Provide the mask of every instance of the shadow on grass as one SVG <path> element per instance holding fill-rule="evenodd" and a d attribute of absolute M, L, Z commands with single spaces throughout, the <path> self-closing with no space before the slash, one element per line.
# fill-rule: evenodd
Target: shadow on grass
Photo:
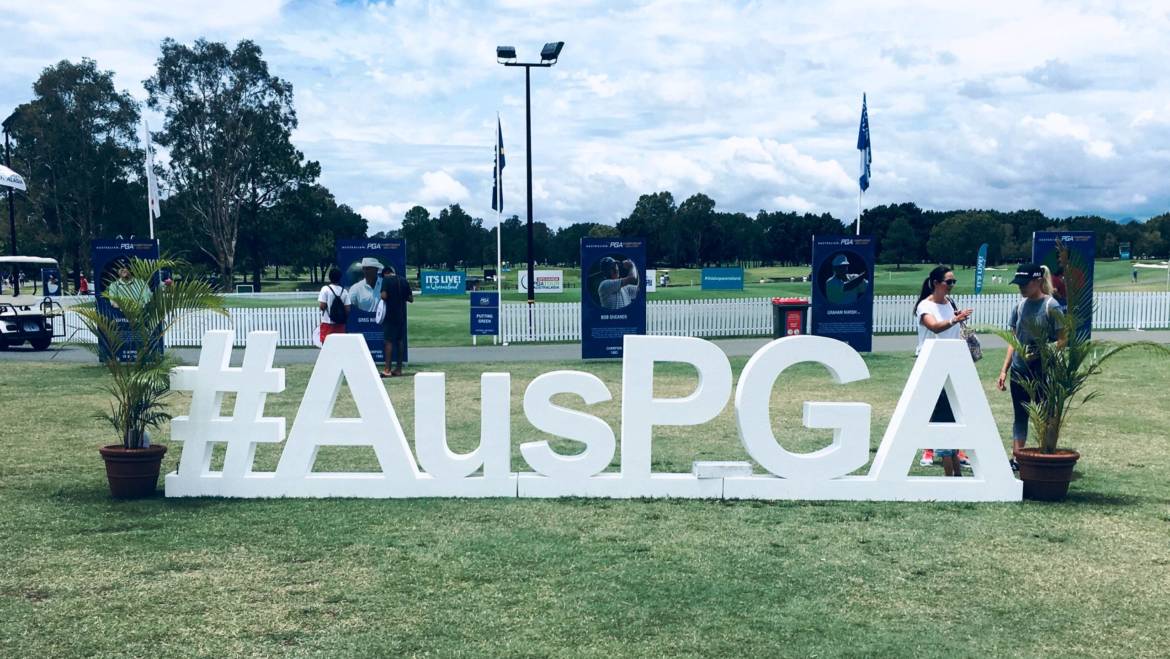
<path fill-rule="evenodd" d="M 1068 497 L 1063 503 L 1082 504 L 1118 507 L 1131 507 L 1145 504 L 1170 505 L 1170 498 L 1128 494 L 1070 490 Z"/>

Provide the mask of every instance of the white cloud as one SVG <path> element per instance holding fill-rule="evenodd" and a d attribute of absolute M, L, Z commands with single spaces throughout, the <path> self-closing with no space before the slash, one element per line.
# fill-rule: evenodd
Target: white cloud
<path fill-rule="evenodd" d="M 772 198 L 772 201 L 777 210 L 799 212 L 797 213 L 810 212 L 816 209 L 816 205 L 797 195 L 783 195 Z"/>
<path fill-rule="evenodd" d="M 1095 139 L 1088 126 L 1060 113 L 1049 113 L 1041 118 L 1026 116 L 1022 121 L 1022 125 L 1033 130 L 1040 135 L 1048 137 L 1069 137 L 1082 143 L 1085 152 L 1098 158 L 1111 158 L 1115 156 L 1115 152 L 1113 144 L 1107 140 Z"/>
<path fill-rule="evenodd" d="M 467 188 L 447 172 L 441 171 L 427 172 L 422 175 L 423 188 L 419 193 L 419 199 L 428 204 L 438 204 L 443 205 L 457 203 L 466 199 L 470 194 Z"/>
<path fill-rule="evenodd" d="M 373 205 L 363 205 L 357 209 L 358 214 L 362 216 L 372 224 L 389 225 L 391 221 L 391 217 L 389 209 L 383 206 Z"/>

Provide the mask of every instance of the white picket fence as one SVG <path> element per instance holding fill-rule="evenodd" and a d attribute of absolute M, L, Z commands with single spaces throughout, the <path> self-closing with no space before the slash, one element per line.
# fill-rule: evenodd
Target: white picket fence
<path fill-rule="evenodd" d="M 736 299 L 648 301 L 647 322 L 649 334 L 699 337 L 770 336 L 772 332 L 772 310 L 770 298 L 741 298 Z M 211 329 L 232 329 L 235 334 L 235 345 L 244 346 L 247 333 L 256 330 L 274 330 L 280 333 L 280 347 L 311 346 L 320 321 L 320 311 L 312 307 L 289 308 L 230 308 L 228 317 L 206 312 L 191 316 L 174 328 L 168 338 L 168 346 L 199 346 L 204 333 Z M 504 303 L 501 315 L 502 340 L 511 343 L 534 342 L 568 342 L 580 340 L 580 303 L 537 303 L 531 306 L 532 327 L 529 331 L 529 306 L 525 303 Z M 1170 292 L 1113 292 L 1096 294 L 1093 327 L 1099 329 L 1170 329 Z M 884 334 L 916 333 L 913 296 L 878 296 L 874 305 L 874 332 Z M 973 307 L 975 324 L 1006 328 L 1011 311 L 1020 302 L 1018 295 L 1001 294 L 977 296 L 956 296 L 960 308 Z M 65 313 L 66 336 L 76 341 L 93 343 L 94 339 L 79 323 L 76 314 Z M 61 298 L 66 309 L 81 298 Z"/>
<path fill-rule="evenodd" d="M 739 298 L 741 299 L 647 301 L 647 334 L 703 337 L 770 336 L 772 332 L 772 307 L 770 298 Z M 525 342 L 580 341 L 580 305 L 576 303 L 538 303 L 532 306 L 532 328 L 530 332 L 528 304 L 504 304 L 502 317 L 503 340 L 510 343 Z M 1170 292 L 1115 292 L 1096 294 L 1093 327 L 1100 329 L 1170 329 Z M 874 302 L 874 332 L 881 334 L 909 334 L 918 331 L 914 311 L 916 296 L 877 296 Z M 1012 311 L 1021 299 L 1017 294 L 955 296 L 959 308 L 975 308 L 973 322 L 977 325 L 1006 329 Z"/>

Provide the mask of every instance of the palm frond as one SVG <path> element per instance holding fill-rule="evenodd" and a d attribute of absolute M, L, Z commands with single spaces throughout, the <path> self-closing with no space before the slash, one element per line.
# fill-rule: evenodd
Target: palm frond
<path fill-rule="evenodd" d="M 177 272 L 188 264 L 179 259 L 164 256 L 158 259 L 131 259 L 128 265 L 132 278 L 144 286 L 130 294 L 117 289 L 102 291 L 102 301 L 88 301 L 70 308 L 82 325 L 98 339 L 94 344 L 80 344 L 95 352 L 112 377 L 109 391 L 112 397 L 110 413 L 101 414 L 121 436 L 123 445 L 128 448 L 140 447 L 147 428 L 156 427 L 171 418 L 165 407 L 165 400 L 170 393 L 169 372 L 176 361 L 162 350 L 167 333 L 181 320 L 195 313 L 206 311 L 227 315 L 224 299 L 205 282 L 194 279 L 181 279 L 165 285 L 160 279 L 162 270 Z M 118 355 L 129 348 L 136 348 L 133 359 L 119 362 Z"/>
<path fill-rule="evenodd" d="M 1143 350 L 1157 356 L 1170 357 L 1170 347 L 1151 341 L 1119 343 L 1091 338 L 1087 329 L 1093 308 L 1090 286 L 1080 257 L 1058 241 L 1058 259 L 1064 270 L 1067 293 L 1068 311 L 1057 320 L 1060 340 L 1042 342 L 1032 347 L 1023 345 L 1012 332 L 993 328 L 989 329 L 1022 355 L 1034 347 L 1034 353 L 1029 356 L 1038 366 L 1033 375 L 1021 378 L 1019 383 L 1032 399 L 1027 406 L 1031 428 L 1042 450 L 1047 454 L 1055 451 L 1062 431 L 1073 411 L 1101 395 L 1099 391 L 1088 389 L 1094 377 L 1103 372 L 1103 365 L 1117 355 L 1128 350 Z"/>

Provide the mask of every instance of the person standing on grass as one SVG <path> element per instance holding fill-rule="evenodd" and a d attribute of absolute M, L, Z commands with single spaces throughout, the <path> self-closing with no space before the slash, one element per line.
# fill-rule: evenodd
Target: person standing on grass
<path fill-rule="evenodd" d="M 948 295 L 957 283 L 953 271 L 943 265 L 934 268 L 923 282 L 914 313 L 918 321 L 918 337 L 915 355 L 919 354 L 928 340 L 943 339 L 961 339 L 960 323 L 970 318 L 973 312 L 971 308 L 959 310 Z M 926 449 L 922 459 L 922 465 L 931 465 L 935 456 L 941 458 L 946 476 L 961 476 L 961 459 L 956 449 Z M 945 389 L 941 393 L 930 419 L 934 423 L 954 423 L 955 419 Z"/>
<path fill-rule="evenodd" d="M 1012 311 L 1009 320 L 1009 329 L 1024 349 L 1022 354 L 1009 345 L 1003 366 L 997 380 L 997 387 L 1001 392 L 1010 386 L 1013 409 L 1013 450 L 1023 448 L 1027 439 L 1029 420 L 1027 405 L 1031 400 L 1027 390 L 1021 384 L 1022 380 L 1039 378 L 1041 365 L 1038 348 L 1041 343 L 1057 342 L 1063 345 L 1067 338 L 1063 333 L 1063 310 L 1057 300 L 1052 297 L 1052 286 L 1048 269 L 1038 264 L 1030 263 L 1018 267 L 1012 283 L 1018 286 L 1023 299 Z M 1019 470 L 1013 458 L 1011 464 L 1013 470 Z"/>
<path fill-rule="evenodd" d="M 385 367 L 381 374 L 382 378 L 402 376 L 403 358 L 406 348 L 407 324 L 407 303 L 413 303 L 413 294 L 409 284 L 405 278 L 398 276 L 392 266 L 387 266 L 383 271 L 390 273 L 383 278 L 380 295 L 385 305 L 385 315 L 383 321 Z M 397 365 L 391 370 L 392 357 Z"/>
<path fill-rule="evenodd" d="M 345 310 L 350 304 L 349 294 L 341 284 L 341 272 L 339 268 L 333 267 L 328 274 L 329 283 L 320 290 L 318 298 L 318 305 L 321 312 L 319 339 L 322 345 L 327 337 L 331 334 L 345 333 L 347 312 Z M 335 300 L 339 301 L 341 305 L 334 305 Z"/>

